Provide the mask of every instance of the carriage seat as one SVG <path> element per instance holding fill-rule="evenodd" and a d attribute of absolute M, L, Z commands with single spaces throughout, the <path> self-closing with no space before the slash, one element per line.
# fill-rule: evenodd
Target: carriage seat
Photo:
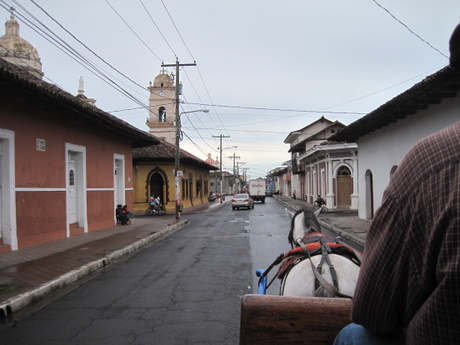
<path fill-rule="evenodd" d="M 351 300 L 344 298 L 298 297 L 263 295 L 245 295 L 242 299 L 241 308 L 240 331 L 240 345 L 252 345 L 281 344 L 285 345 L 312 344 L 318 345 L 327 344 L 332 344 L 336 336 L 342 328 L 350 323 Z"/>

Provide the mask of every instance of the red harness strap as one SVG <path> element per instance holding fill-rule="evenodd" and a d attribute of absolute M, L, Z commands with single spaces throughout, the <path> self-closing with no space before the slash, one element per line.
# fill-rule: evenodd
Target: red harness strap
<path fill-rule="evenodd" d="M 301 240 L 311 256 L 313 256 L 321 254 L 321 239 L 326 243 L 324 244 L 330 248 L 330 253 L 343 256 L 347 258 L 357 265 L 360 266 L 363 254 L 344 244 L 324 241 L 324 239 L 332 240 L 327 235 L 320 233 L 310 233 Z M 299 261 L 307 258 L 305 250 L 300 246 L 285 253 L 281 261 L 281 265 L 277 275 L 278 278 L 282 279 L 292 266 Z"/>

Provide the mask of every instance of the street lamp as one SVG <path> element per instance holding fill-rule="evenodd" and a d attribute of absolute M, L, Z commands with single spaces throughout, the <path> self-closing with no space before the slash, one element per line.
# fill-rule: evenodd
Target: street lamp
<path fill-rule="evenodd" d="M 175 180 L 175 192 L 176 208 L 175 206 L 176 214 L 176 219 L 180 219 L 180 201 L 181 203 L 180 188 L 179 178 L 182 174 L 179 172 L 180 162 L 180 138 L 181 124 L 180 115 L 185 114 L 199 112 L 203 112 L 207 113 L 210 111 L 207 109 L 202 109 L 200 110 L 187 111 L 180 113 L 176 111 L 176 126 L 175 149 L 175 168 L 174 172 Z"/>

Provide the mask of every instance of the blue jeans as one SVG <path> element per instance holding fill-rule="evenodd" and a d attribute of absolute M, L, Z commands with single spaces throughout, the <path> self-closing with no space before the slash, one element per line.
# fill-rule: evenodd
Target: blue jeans
<path fill-rule="evenodd" d="M 333 344 L 334 345 L 356 345 L 360 344 L 379 345 L 386 345 L 388 344 L 401 345 L 405 344 L 405 336 L 397 334 L 377 334 L 372 332 L 368 330 L 364 327 L 355 323 L 351 323 L 343 329 L 337 336 Z"/>

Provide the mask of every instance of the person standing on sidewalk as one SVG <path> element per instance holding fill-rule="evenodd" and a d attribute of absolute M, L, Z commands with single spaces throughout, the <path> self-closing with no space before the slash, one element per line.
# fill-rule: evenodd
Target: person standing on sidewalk
<path fill-rule="evenodd" d="M 458 344 L 460 335 L 460 121 L 418 142 L 407 154 L 398 168 L 384 194 L 382 204 L 376 213 L 367 236 L 365 253 L 354 295 L 351 318 L 354 323 L 344 328 L 336 338 L 334 345 L 372 344 Z M 450 65 L 460 73 L 460 25 L 455 29 L 450 41 Z"/>

